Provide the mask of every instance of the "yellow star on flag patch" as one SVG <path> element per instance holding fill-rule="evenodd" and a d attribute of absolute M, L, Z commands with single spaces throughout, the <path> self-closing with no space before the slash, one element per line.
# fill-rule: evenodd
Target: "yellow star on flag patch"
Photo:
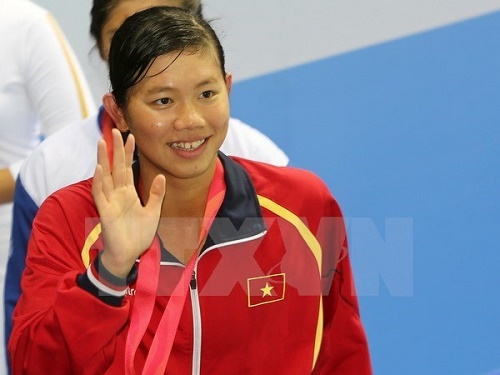
<path fill-rule="evenodd" d="M 274 288 L 275 287 L 268 285 L 270 284 L 266 282 L 266 284 L 264 288 L 260 288 L 261 291 L 263 292 L 262 297 L 269 296 L 273 295 L 271 293 L 271 292 Z"/>

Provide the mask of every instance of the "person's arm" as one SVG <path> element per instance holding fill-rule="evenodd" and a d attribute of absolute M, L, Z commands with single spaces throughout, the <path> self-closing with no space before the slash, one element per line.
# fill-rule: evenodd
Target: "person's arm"
<path fill-rule="evenodd" d="M 323 259 L 323 280 L 324 290 L 323 295 L 324 325 L 322 342 L 317 362 L 313 372 L 314 375 L 326 374 L 333 375 L 353 374 L 360 375 L 368 375 L 372 374 L 371 364 L 367 339 L 361 320 L 348 251 L 346 232 L 344 221 L 340 209 L 335 201 L 331 199 L 329 204 L 325 205 L 326 209 L 318 225 L 317 236 L 324 250 Z"/>
<path fill-rule="evenodd" d="M 98 163 L 92 184 L 92 199 L 89 189 L 85 189 L 81 183 L 64 189 L 49 197 L 42 205 L 34 221 L 28 248 L 28 255 L 22 281 L 23 292 L 14 312 L 14 325 L 9 344 L 9 352 L 13 374 L 73 373 L 72 369 L 87 367 L 103 373 L 110 366 L 124 367 L 124 335 L 129 315 L 129 304 L 127 300 L 123 303 L 123 293 L 105 295 L 106 291 L 103 287 L 111 284 L 124 290 L 133 277 L 135 260 L 150 244 L 155 234 L 159 219 L 159 214 L 165 191 L 165 179 L 161 175 L 154 179 L 147 204 L 142 206 L 135 189 L 131 165 L 134 151 L 134 138 L 130 135 L 125 148 L 119 131 L 113 129 L 113 166 L 109 165 L 106 144 L 101 139 L 98 149 Z M 81 251 L 89 230 L 87 221 L 97 216 L 94 205 L 94 199 L 101 217 L 103 247 L 87 269 L 82 260 Z"/>
<path fill-rule="evenodd" d="M 4 314 L 5 337 L 6 349 L 12 328 L 12 314 L 21 294 L 21 278 L 25 265 L 25 259 L 33 221 L 38 211 L 38 206 L 30 195 L 26 190 L 20 177 L 16 182 L 13 211 L 13 219 L 11 235 L 11 246 L 6 269 L 4 296 Z"/>
<path fill-rule="evenodd" d="M 11 239 L 5 277 L 4 302 L 5 308 L 4 313 L 5 339 L 8 340 L 12 327 L 12 314 L 21 293 L 21 276 L 25 266 L 25 259 L 33 221 L 42 202 L 53 192 L 67 185 L 90 177 L 95 166 L 92 160 L 95 156 L 95 146 L 91 143 L 95 140 L 83 131 L 84 127 L 94 128 L 95 124 L 89 119 L 69 126 L 48 138 L 27 157 L 22 166 L 17 179 L 14 196 L 12 216 Z"/>
<path fill-rule="evenodd" d="M 22 66 L 24 88 L 29 98 L 30 105 L 40 125 L 42 139 L 52 134 L 63 127 L 83 118 L 95 112 L 96 107 L 85 77 L 71 48 L 56 22 L 50 14 L 45 11 L 37 16 L 33 15 L 26 21 L 29 25 L 29 30 L 25 36 L 20 59 Z M 20 159 L 0 170 L 0 204 L 11 202 L 14 194 L 14 184 L 24 159 Z"/>
<path fill-rule="evenodd" d="M 113 362 L 117 344 L 116 338 L 126 324 L 129 313 L 129 303 L 124 303 L 119 306 L 114 306 L 103 301 L 78 285 L 77 279 L 87 271 L 82 261 L 80 251 L 85 239 L 84 229 L 86 217 L 95 217 L 90 196 L 82 198 L 74 194 L 62 198 L 59 193 L 48 198 L 41 207 L 33 223 L 32 235 L 30 240 L 25 272 L 22 279 L 23 292 L 14 312 L 14 326 L 9 343 L 11 366 L 13 374 L 24 374 L 73 373 L 75 368 L 85 368 L 91 365 L 104 371 Z M 78 208 L 63 206 L 60 200 L 78 202 Z"/>
<path fill-rule="evenodd" d="M 39 18 L 30 30 L 28 36 L 31 46 L 26 51 L 26 72 L 27 91 L 41 126 L 41 135 L 46 137 L 65 126 L 86 117 L 95 112 L 96 108 L 85 77 L 72 49 L 55 20 L 49 12 Z"/>
<path fill-rule="evenodd" d="M 0 169 L 0 204 L 11 202 L 13 199 L 15 184 L 13 176 L 8 168 Z"/>

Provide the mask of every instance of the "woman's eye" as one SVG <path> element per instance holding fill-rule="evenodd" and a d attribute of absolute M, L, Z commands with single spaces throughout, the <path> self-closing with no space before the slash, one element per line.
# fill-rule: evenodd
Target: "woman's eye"
<path fill-rule="evenodd" d="M 201 97 L 205 99 L 211 98 L 214 94 L 214 92 L 210 90 L 209 90 L 202 92 Z"/>
<path fill-rule="evenodd" d="M 155 103 L 162 105 L 166 105 L 171 103 L 171 99 L 167 98 L 160 98 L 155 101 Z"/>

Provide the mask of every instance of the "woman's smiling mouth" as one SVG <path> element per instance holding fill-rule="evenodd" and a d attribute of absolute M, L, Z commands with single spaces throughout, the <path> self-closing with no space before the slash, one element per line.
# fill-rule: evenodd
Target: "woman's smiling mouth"
<path fill-rule="evenodd" d="M 205 143 L 206 139 L 206 138 L 200 140 L 192 142 L 174 142 L 167 144 L 172 148 L 177 150 L 188 151 L 193 151 L 197 149 L 203 144 Z"/>

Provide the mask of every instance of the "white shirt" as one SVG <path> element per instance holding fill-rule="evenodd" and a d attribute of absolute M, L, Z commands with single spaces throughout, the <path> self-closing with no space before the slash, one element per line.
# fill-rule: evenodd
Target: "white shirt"
<path fill-rule="evenodd" d="M 0 168 L 9 167 L 12 177 L 16 178 L 22 162 L 40 141 L 40 137 L 45 137 L 74 121 L 94 113 L 96 109 L 89 88 L 74 54 L 54 20 L 46 10 L 27 0 L 0 0 L 0 135 Z"/>
<path fill-rule="evenodd" d="M 0 168 L 8 168 L 15 179 L 24 160 L 39 143 L 42 138 L 50 135 L 64 126 L 95 112 L 96 108 L 86 80 L 72 50 L 54 20 L 46 10 L 27 0 L 0 0 Z M 0 289 L 3 293 L 4 275 L 9 246 L 12 204 L 2 204 L 0 208 Z M 4 350 L 3 324 L 0 324 L 0 355 Z M 0 367 L 0 374 L 6 373 L 5 368 Z M 5 363 L 0 357 L 0 364 Z M 3 302 L 0 309 L 3 310 Z"/>

